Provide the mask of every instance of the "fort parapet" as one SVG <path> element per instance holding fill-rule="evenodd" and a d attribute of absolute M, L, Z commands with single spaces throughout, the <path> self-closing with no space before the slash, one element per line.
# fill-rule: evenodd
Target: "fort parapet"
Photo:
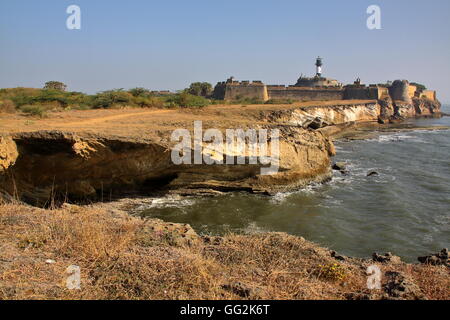
<path fill-rule="evenodd" d="M 231 78 L 225 82 L 221 82 L 217 84 L 214 90 L 214 97 L 218 99 L 228 100 L 229 101 L 234 100 L 249 99 L 253 99 L 263 101 L 269 100 L 267 86 L 260 81 L 236 81 Z"/>
<path fill-rule="evenodd" d="M 411 103 L 414 97 L 425 98 L 436 101 L 436 91 L 428 90 L 419 91 L 417 87 L 409 84 L 408 80 L 396 80 L 389 86 L 372 84 L 367 86 L 360 83 L 358 79 L 354 84 L 343 86 L 329 86 L 267 85 L 260 81 L 235 81 L 232 77 L 226 81 L 218 83 L 215 87 L 213 97 L 220 100 L 235 101 L 245 99 L 249 99 L 261 101 L 276 100 L 315 101 L 340 100 L 380 100 L 388 98 L 395 100 Z"/>
<path fill-rule="evenodd" d="M 286 100 L 305 101 L 315 101 L 338 100 L 342 100 L 344 97 L 344 92 L 343 88 L 339 87 L 301 87 L 295 86 L 275 85 L 266 86 L 267 88 L 269 99 L 279 100 L 288 99 Z"/>
<path fill-rule="evenodd" d="M 334 79 L 328 78 L 322 76 L 322 58 L 318 57 L 316 63 L 317 71 L 315 77 L 308 77 L 300 76 L 295 85 L 286 86 L 284 85 L 266 85 L 261 81 L 257 80 L 251 81 L 237 81 L 232 77 L 222 82 L 217 83 L 214 90 L 213 97 L 220 100 L 227 100 L 229 101 L 247 99 L 258 100 L 263 102 L 271 99 L 278 100 L 313 101 L 340 100 L 380 100 L 389 98 L 396 100 L 412 103 L 413 98 L 425 98 L 436 101 L 436 92 L 429 90 L 421 90 L 416 86 L 411 84 L 406 80 L 395 80 L 392 84 L 380 85 L 372 84 L 368 86 L 362 84 L 359 78 L 352 84 L 344 86 L 338 81 Z"/>

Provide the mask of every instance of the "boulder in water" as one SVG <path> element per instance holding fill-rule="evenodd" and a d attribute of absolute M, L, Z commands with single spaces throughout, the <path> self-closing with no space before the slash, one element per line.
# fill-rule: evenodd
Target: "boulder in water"
<path fill-rule="evenodd" d="M 339 171 L 343 172 L 341 171 L 346 171 L 346 166 L 348 165 L 344 162 L 335 162 L 337 163 L 333 164 L 332 169 L 335 170 Z"/>

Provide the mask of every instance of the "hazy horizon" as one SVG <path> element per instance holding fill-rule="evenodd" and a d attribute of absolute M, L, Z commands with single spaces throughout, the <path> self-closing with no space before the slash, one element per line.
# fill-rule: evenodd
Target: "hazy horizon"
<path fill-rule="evenodd" d="M 11 1 L 1 0 L 0 5 L 0 87 L 42 87 L 46 81 L 55 80 L 66 83 L 69 90 L 90 93 L 116 88 L 144 87 L 153 90 L 181 90 L 196 81 L 206 81 L 214 84 L 231 76 L 241 80 L 261 80 L 267 84 L 294 84 L 300 75 L 314 76 L 314 59 L 320 55 L 324 60 L 324 76 L 336 79 L 344 83 L 351 83 L 359 76 L 363 83 L 381 83 L 389 80 L 404 79 L 425 84 L 429 89 L 437 90 L 438 98 L 445 103 L 450 103 L 450 44 L 450 22 L 447 17 L 450 7 L 450 2 L 446 0 L 433 1 L 432 5 L 422 1 L 379 1 L 353 0 L 344 2 L 324 1 L 320 3 L 299 1 L 239 1 L 214 2 L 202 0 L 194 1 L 123 1 L 51 0 L 36 2 L 20 0 Z M 66 8 L 73 3 L 81 8 L 81 30 L 67 30 L 66 25 Z M 373 3 L 381 7 L 381 30 L 370 30 L 366 27 L 367 7 Z"/>

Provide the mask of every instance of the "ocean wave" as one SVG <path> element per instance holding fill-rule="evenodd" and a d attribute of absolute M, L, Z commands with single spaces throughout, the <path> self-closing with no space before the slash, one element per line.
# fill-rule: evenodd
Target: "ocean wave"
<path fill-rule="evenodd" d="M 179 208 L 193 205 L 197 201 L 193 198 L 184 198 L 180 196 L 174 195 L 176 196 L 169 196 L 157 198 L 152 198 L 144 200 L 132 211 L 138 212 L 150 209 L 171 208 Z"/>
<path fill-rule="evenodd" d="M 410 134 L 404 134 L 396 133 L 394 134 L 386 134 L 381 135 L 376 138 L 372 139 L 368 139 L 367 141 L 375 141 L 380 143 L 401 142 L 405 141 L 416 142 L 422 143 L 426 141 L 414 135 Z"/>

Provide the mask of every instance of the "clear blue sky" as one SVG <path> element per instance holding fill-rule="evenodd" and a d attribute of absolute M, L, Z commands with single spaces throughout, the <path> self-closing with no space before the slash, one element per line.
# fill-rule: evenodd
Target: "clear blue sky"
<path fill-rule="evenodd" d="M 324 75 L 348 83 L 359 77 L 366 83 L 374 83 L 397 79 L 407 79 L 423 83 L 438 91 L 438 97 L 445 102 L 450 102 L 450 0 L 421 1 L 405 0 L 288 1 L 242 0 L 178 0 L 130 0 L 126 1 L 86 0 L 0 0 L 0 87 L 42 87 L 47 80 L 63 81 L 73 90 L 91 93 L 112 88 L 128 88 L 140 86 L 156 90 L 184 88 L 194 81 L 207 81 L 214 84 L 232 75 L 241 80 L 261 80 L 268 84 L 294 84 L 300 73 L 314 75 L 314 58 L 319 55 L 324 58 Z M 80 5 L 82 12 L 82 29 L 69 31 L 66 27 L 66 8 L 72 4 Z M 366 8 L 372 4 L 380 5 L 382 12 L 382 30 L 368 30 L 366 26 Z"/>

